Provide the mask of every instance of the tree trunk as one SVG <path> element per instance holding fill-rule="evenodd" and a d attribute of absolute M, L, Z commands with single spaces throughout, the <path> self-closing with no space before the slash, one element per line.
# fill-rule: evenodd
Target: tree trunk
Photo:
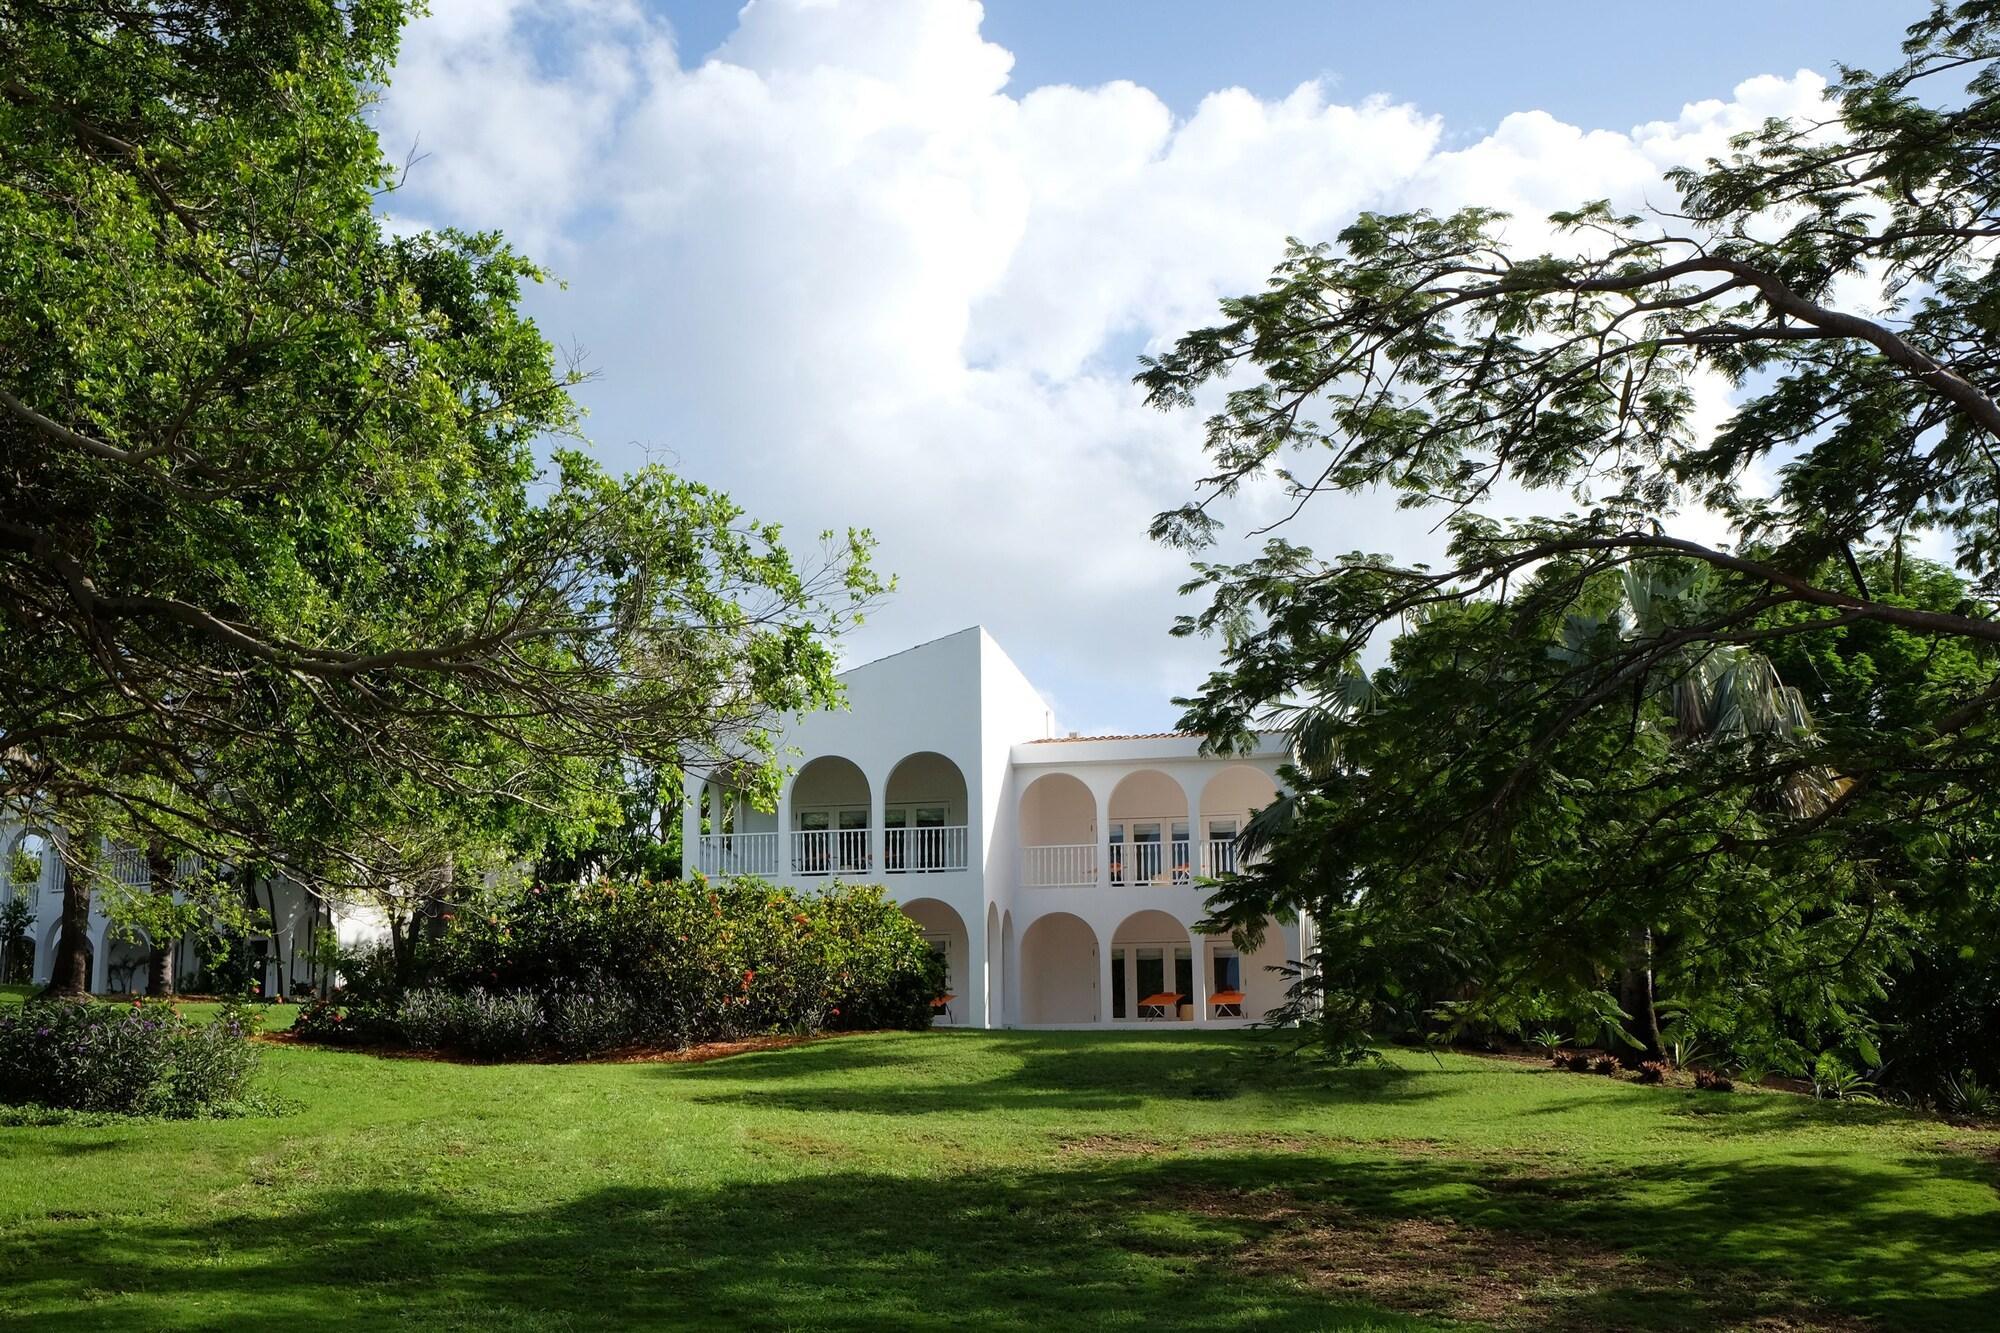
<path fill-rule="evenodd" d="M 1626 966 L 1621 977 L 1620 1004 L 1630 1018 L 1629 1030 L 1641 1045 L 1646 1060 L 1664 1059 L 1664 1048 L 1655 1000 L 1653 970 L 1653 940 L 1649 926 L 1634 933 L 1628 949 Z"/>
<path fill-rule="evenodd" d="M 60 931 L 48 983 L 43 994 L 51 997 L 88 998 L 93 963 L 88 940 L 91 900 L 89 874 L 85 873 L 69 873 L 64 876 Z"/>
<path fill-rule="evenodd" d="M 173 994 L 175 985 L 174 965 L 178 942 L 152 939 L 148 962 L 148 994 L 160 998 Z M 149 845 L 147 853 L 151 892 L 156 895 L 170 895 L 173 891 L 174 859 L 163 845 L 155 843 Z"/>

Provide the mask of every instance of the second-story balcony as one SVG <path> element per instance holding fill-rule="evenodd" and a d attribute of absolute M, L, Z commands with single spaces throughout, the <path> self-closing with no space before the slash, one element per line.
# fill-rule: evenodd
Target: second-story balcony
<path fill-rule="evenodd" d="M 958 766 L 941 754 L 925 751 L 911 754 L 895 764 L 879 787 L 853 761 L 837 755 L 821 755 L 802 766 L 778 812 L 756 812 L 737 794 L 707 783 L 687 813 L 691 868 L 707 875 L 807 879 L 834 878 L 857 879 L 969 871 L 975 859 L 975 840 L 967 819 L 967 790 Z"/>
<path fill-rule="evenodd" d="M 1232 765 L 1217 771 L 1199 787 L 1191 788 L 1155 769 L 1139 769 L 1120 778 L 1102 804 L 1078 776 L 1060 772 L 1041 775 L 1024 792 L 1021 805 L 1020 881 L 1023 888 L 1175 888 L 1239 872 L 1244 863 L 1239 841 L 1251 813 L 1276 797 L 1275 787 L 1268 775 L 1246 766 Z"/>
<path fill-rule="evenodd" d="M 710 876 L 803 877 L 859 877 L 876 873 L 873 830 L 864 826 L 835 829 L 795 829 L 787 836 L 774 831 L 701 835 L 692 858 L 692 868 Z M 970 829 L 963 824 L 884 828 L 880 870 L 885 875 L 924 874 L 967 870 L 970 864 Z"/>

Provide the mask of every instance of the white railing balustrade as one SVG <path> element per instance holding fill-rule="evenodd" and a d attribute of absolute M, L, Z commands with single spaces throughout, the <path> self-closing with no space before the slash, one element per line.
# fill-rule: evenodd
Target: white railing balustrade
<path fill-rule="evenodd" d="M 780 834 L 773 831 L 701 836 L 695 866 L 704 875 L 724 877 L 744 876 L 774 877 L 779 873 L 780 853 Z"/>
<path fill-rule="evenodd" d="M 1088 887 L 1097 884 L 1098 848 L 1096 844 L 1026 846 L 1021 848 L 1023 856 L 1023 882 L 1025 887 Z"/>
<path fill-rule="evenodd" d="M 969 828 L 962 826 L 892 827 L 885 830 L 885 872 L 890 873 L 921 873 L 966 870 L 969 865 Z"/>
<path fill-rule="evenodd" d="M 114 846 L 107 847 L 106 868 L 110 878 L 119 883 L 138 889 L 150 888 L 151 882 L 150 868 L 143 850 L 137 848 Z"/>
<path fill-rule="evenodd" d="M 841 829 L 837 830 L 796 830 L 792 832 L 791 873 L 802 876 L 865 873 L 870 869 L 870 829 Z"/>
<path fill-rule="evenodd" d="M 1120 886 L 1139 886 L 1169 883 L 1184 886 L 1193 882 L 1194 868 L 1190 860 L 1191 848 L 1188 839 L 1175 839 L 1170 842 L 1146 841 L 1110 844 L 1109 851 L 1111 883 Z"/>
<path fill-rule="evenodd" d="M 1206 873 L 1213 878 L 1235 873 L 1240 868 L 1237 844 L 1235 838 L 1209 839 L 1207 844 Z"/>

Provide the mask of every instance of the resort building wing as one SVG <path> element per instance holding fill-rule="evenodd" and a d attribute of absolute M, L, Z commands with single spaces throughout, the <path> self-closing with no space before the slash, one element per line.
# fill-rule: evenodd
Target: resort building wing
<path fill-rule="evenodd" d="M 1262 734 L 1248 754 L 1203 755 L 1199 737 L 1178 733 L 1087 737 L 1060 733 L 1042 696 L 983 628 L 974 627 L 846 671 L 847 709 L 802 716 L 778 737 L 793 766 L 774 811 L 758 810 L 718 778 L 691 777 L 683 817 L 689 868 L 713 876 L 756 874 L 793 883 L 840 879 L 883 883 L 947 960 L 949 996 L 939 1022 L 965 1026 L 1242 1025 L 1280 1004 L 1287 984 L 1275 968 L 1306 954 L 1300 924 L 1271 922 L 1258 952 L 1243 957 L 1228 938 L 1200 934 L 1209 878 L 1236 869 L 1238 840 L 1250 815 L 1275 799 L 1288 743 L 1280 733 Z"/>

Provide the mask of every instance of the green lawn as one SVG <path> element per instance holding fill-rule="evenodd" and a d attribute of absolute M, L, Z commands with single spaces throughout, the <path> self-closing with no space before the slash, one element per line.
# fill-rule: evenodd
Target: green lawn
<path fill-rule="evenodd" d="M 852 1037 L 703 1064 L 474 1067 L 273 1045 L 266 1068 L 302 1106 L 281 1119 L 0 1128 L 0 1328 L 69 1329 L 413 1327 L 493 1330 L 694 1326 L 776 1328 L 1432 1328 L 1490 1324 L 1539 1328 L 1850 1328 L 1858 1311 L 1891 1328 L 2000 1328 L 2000 1138 L 1875 1109 L 1825 1106 L 1782 1095 L 1670 1092 L 1472 1057 L 1393 1054 L 1389 1067 L 1307 1079 L 1265 1063 L 1251 1034 L 943 1033 Z"/>

